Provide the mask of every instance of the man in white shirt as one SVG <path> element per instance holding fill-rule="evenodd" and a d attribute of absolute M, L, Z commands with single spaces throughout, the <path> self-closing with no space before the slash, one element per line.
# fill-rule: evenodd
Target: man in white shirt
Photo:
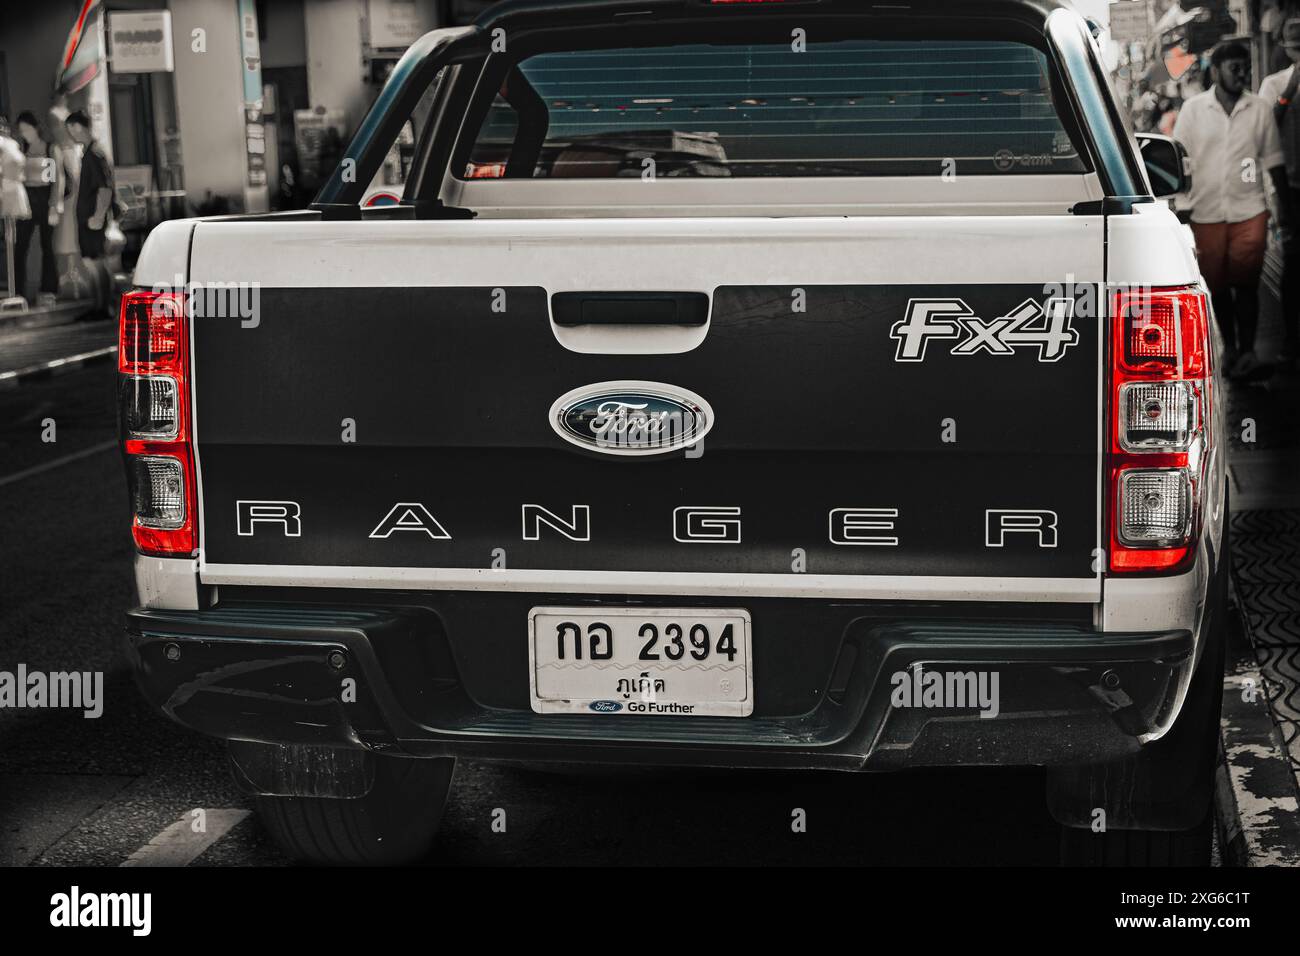
<path fill-rule="evenodd" d="M 1259 365 L 1254 349 L 1258 310 L 1258 288 L 1264 260 L 1268 212 L 1262 177 L 1267 172 L 1281 196 L 1289 195 L 1281 143 L 1271 104 L 1249 92 L 1250 53 L 1242 43 L 1228 40 L 1214 50 L 1211 60 L 1213 86 L 1184 103 L 1172 133 L 1186 147 L 1192 160 L 1191 217 L 1201 271 L 1212 294 L 1215 313 L 1230 351 L 1227 366 L 1230 376 L 1246 376 Z M 1279 225 L 1285 226 L 1288 203 L 1279 203 Z"/>
<path fill-rule="evenodd" d="M 1283 24 L 1281 46 L 1293 62 L 1292 66 L 1268 76 L 1260 84 L 1259 96 L 1272 106 L 1277 123 L 1290 187 L 1290 192 L 1277 198 L 1290 204 L 1290 227 L 1284 235 L 1284 271 L 1282 285 L 1282 306 L 1286 338 L 1278 360 L 1289 364 L 1300 356 L 1300 242 L 1297 217 L 1300 213 L 1300 106 L 1294 103 L 1300 93 L 1300 71 L 1293 65 L 1300 60 L 1300 18 L 1290 18 Z"/>

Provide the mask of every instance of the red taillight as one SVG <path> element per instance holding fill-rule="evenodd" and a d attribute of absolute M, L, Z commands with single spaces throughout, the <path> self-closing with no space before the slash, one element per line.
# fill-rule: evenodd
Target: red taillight
<path fill-rule="evenodd" d="M 1166 572 L 1181 569 L 1191 558 L 1200 524 L 1200 500 L 1204 467 L 1211 438 L 1211 390 L 1209 310 L 1206 294 L 1198 287 L 1124 290 L 1113 293 L 1109 395 L 1108 504 L 1111 572 Z"/>
<path fill-rule="evenodd" d="M 487 179 L 504 178 L 506 170 L 506 163 L 477 163 L 469 162 L 466 168 L 465 179 Z"/>
<path fill-rule="evenodd" d="M 1138 372 L 1156 378 L 1199 378 L 1205 375 L 1208 328 L 1208 309 L 1205 295 L 1195 290 L 1125 290 L 1116 293 L 1114 315 L 1118 324 L 1116 334 L 1122 336 L 1122 349 L 1117 349 L 1117 366 L 1126 372 Z"/>
<path fill-rule="evenodd" d="M 123 296 L 120 311 L 119 336 L 119 372 L 133 374 L 144 374 L 158 372 L 171 372 L 178 369 L 184 353 L 185 311 L 185 296 L 177 293 L 132 292 Z"/>
<path fill-rule="evenodd" d="M 189 342 L 185 293 L 137 291 L 122 296 L 119 331 L 119 425 L 125 454 L 132 507 L 132 533 L 138 551 L 159 556 L 193 556 L 197 545 L 196 486 L 192 448 L 188 383 L 189 373 Z"/>

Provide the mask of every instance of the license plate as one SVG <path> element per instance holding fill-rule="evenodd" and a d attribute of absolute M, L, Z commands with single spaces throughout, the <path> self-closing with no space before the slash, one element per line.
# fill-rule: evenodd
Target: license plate
<path fill-rule="evenodd" d="M 534 713 L 565 713 L 700 716 L 749 716 L 753 707 L 750 616 L 744 609 L 594 608 L 538 607 L 529 612 L 529 649 L 531 702 Z"/>

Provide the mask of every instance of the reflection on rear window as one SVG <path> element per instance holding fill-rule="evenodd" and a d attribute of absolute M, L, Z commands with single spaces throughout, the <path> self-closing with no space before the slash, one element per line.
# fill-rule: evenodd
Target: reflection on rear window
<path fill-rule="evenodd" d="M 547 106 L 549 125 L 533 177 L 639 177 L 651 165 L 655 176 L 808 176 L 937 175 L 948 169 L 958 173 L 1068 173 L 1087 169 L 1058 117 L 1052 95 L 1046 56 L 1028 45 L 996 41 L 844 41 L 814 44 L 800 54 L 783 44 L 622 49 L 541 54 L 523 61 L 519 68 Z M 519 127 L 513 109 L 498 95 L 484 122 L 465 172 L 470 179 L 502 176 Z"/>

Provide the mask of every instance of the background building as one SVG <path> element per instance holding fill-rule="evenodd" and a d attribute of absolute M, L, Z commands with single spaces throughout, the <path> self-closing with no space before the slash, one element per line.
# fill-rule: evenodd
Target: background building
<path fill-rule="evenodd" d="M 483 4 L 428 0 L 50 0 L 6 9 L 0 28 L 0 111 L 12 116 L 25 109 L 46 117 L 64 91 L 68 109 L 86 109 L 117 170 L 121 197 L 129 208 L 125 228 L 139 231 L 161 218 L 193 213 L 254 211 L 304 204 L 380 89 L 393 64 L 413 39 L 439 25 L 471 18 Z"/>

